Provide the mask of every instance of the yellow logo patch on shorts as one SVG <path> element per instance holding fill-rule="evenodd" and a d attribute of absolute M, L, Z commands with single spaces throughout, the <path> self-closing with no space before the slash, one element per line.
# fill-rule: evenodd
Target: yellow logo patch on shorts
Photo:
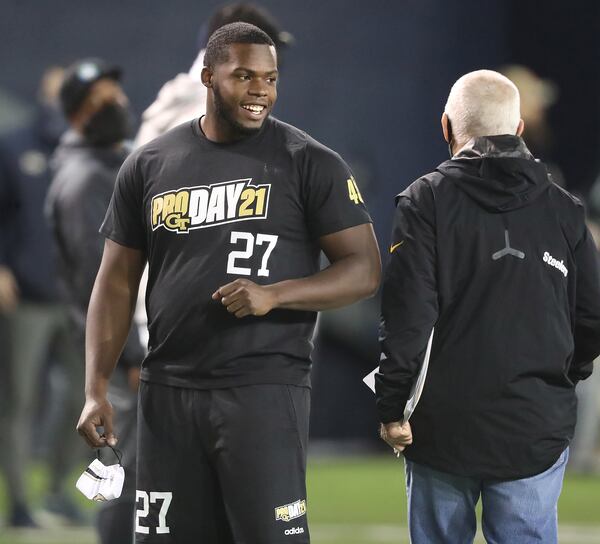
<path fill-rule="evenodd" d="M 306 514 L 306 501 L 303 499 L 285 505 L 276 507 L 275 510 L 275 519 L 287 522 L 302 516 Z"/>

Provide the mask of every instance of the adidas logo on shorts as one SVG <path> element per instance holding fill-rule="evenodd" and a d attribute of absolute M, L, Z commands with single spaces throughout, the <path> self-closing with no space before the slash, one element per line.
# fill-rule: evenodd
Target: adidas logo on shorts
<path fill-rule="evenodd" d="M 295 528 L 288 529 L 284 531 L 284 534 L 287 536 L 299 534 L 303 534 L 304 532 L 304 528 L 300 527 L 293 527 Z"/>

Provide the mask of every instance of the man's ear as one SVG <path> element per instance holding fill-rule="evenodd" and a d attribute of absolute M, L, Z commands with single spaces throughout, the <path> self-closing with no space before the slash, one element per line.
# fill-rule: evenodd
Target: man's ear
<path fill-rule="evenodd" d="M 516 134 L 517 136 L 521 136 L 523 134 L 524 128 L 525 127 L 523 119 L 520 119 L 517 129 Z"/>
<path fill-rule="evenodd" d="M 447 143 L 450 143 L 450 139 L 449 120 L 447 115 L 445 111 L 442 115 L 441 120 L 441 124 L 444 138 Z"/>
<path fill-rule="evenodd" d="M 204 86 L 208 88 L 212 88 L 212 80 L 213 72 L 211 68 L 206 66 L 202 68 L 201 75 L 201 80 Z"/>

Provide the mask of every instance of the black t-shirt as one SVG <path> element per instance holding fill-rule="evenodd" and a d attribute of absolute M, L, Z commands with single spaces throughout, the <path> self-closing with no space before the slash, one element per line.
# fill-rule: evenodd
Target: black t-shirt
<path fill-rule="evenodd" d="M 115 189 L 101 232 L 116 243 L 146 252 L 150 269 L 146 299 L 149 334 L 149 352 L 143 364 L 142 380 L 183 387 L 212 388 L 261 383 L 308 385 L 315 313 L 277 309 L 262 317 L 235 318 L 220 302 L 210 299 L 215 289 L 240 277 L 262 284 L 309 276 L 319 271 L 319 237 L 371 221 L 351 172 L 340 156 L 296 128 L 269 117 L 258 133 L 233 144 L 217 144 L 204 137 L 197 119 L 176 128 L 137 150 L 126 160 L 119 173 Z"/>

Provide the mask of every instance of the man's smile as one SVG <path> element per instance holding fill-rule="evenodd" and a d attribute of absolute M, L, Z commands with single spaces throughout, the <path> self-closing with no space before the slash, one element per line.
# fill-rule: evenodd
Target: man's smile
<path fill-rule="evenodd" d="M 263 104 L 255 103 L 247 103 L 241 105 L 241 108 L 249 112 L 252 117 L 261 117 L 263 113 L 267 110 L 267 105 Z"/>

